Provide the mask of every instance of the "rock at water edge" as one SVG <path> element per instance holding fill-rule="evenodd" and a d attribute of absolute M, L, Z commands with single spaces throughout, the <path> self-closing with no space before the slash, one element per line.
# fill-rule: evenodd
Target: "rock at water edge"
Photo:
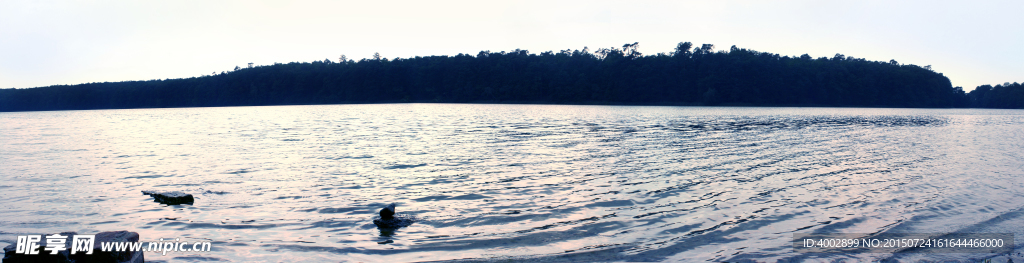
<path fill-rule="evenodd" d="M 190 205 L 194 203 L 194 197 L 190 194 L 175 191 L 171 192 L 144 191 L 143 191 L 142 192 L 143 194 L 152 196 L 156 202 L 171 205 L 190 204 Z"/>

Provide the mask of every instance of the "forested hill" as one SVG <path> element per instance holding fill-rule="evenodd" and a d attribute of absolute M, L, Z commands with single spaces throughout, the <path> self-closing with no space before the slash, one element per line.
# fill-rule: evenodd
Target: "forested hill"
<path fill-rule="evenodd" d="M 129 108 L 403 102 L 609 104 L 796 106 L 939 107 L 967 107 L 973 100 L 958 87 L 952 87 L 948 78 L 925 67 L 889 62 L 869 61 L 837 54 L 831 58 L 792 57 L 733 47 L 726 51 L 715 51 L 713 45 L 705 44 L 697 48 L 687 41 L 679 44 L 674 52 L 644 55 L 637 51 L 636 43 L 617 48 L 550 51 L 537 54 L 522 50 L 507 52 L 482 51 L 475 55 L 439 56 L 388 59 L 379 57 L 357 61 L 342 59 L 241 68 L 213 75 L 193 78 L 52 86 L 27 89 L 0 89 L 0 111 L 18 111 Z"/>

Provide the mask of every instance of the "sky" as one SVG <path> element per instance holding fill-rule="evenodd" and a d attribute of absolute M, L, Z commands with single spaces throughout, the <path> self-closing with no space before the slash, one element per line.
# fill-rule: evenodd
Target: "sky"
<path fill-rule="evenodd" d="M 524 49 L 534 53 L 570 49 L 619 47 L 636 41 L 645 55 L 672 51 L 677 43 L 714 44 L 717 50 L 727 50 L 732 46 L 791 56 L 833 57 L 836 53 L 878 61 L 896 60 L 903 64 L 928 65 L 968 91 L 979 85 L 1024 81 L 1024 1 L 890 1 L 861 0 L 851 1 L 554 1 L 332 1 L 176 0 L 172 1 L 0 0 L 0 88 L 27 88 L 53 85 L 194 77 L 246 66 L 249 62 L 260 65 L 330 59 L 336 61 L 342 53 L 351 59 L 370 58 L 376 51 L 386 58 L 443 55 Z"/>

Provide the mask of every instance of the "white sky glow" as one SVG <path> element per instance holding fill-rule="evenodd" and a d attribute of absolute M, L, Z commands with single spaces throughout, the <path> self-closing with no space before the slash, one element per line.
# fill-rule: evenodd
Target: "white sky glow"
<path fill-rule="evenodd" d="M 330 59 L 336 61 L 341 54 L 354 59 L 366 58 L 377 52 L 388 58 L 454 54 L 525 49 L 533 53 L 584 48 L 618 47 L 638 41 L 644 55 L 672 51 L 677 42 L 710 43 L 720 50 L 732 46 L 792 56 L 832 57 L 836 53 L 879 61 L 894 59 L 905 64 L 928 65 L 950 78 L 954 85 L 970 90 L 979 85 L 1024 81 L 1024 1 L 599 1 L 202 1 L 94 1 L 0 0 L 0 88 L 20 88 L 79 83 L 192 77 L 244 67 L 250 62 L 260 65 Z"/>

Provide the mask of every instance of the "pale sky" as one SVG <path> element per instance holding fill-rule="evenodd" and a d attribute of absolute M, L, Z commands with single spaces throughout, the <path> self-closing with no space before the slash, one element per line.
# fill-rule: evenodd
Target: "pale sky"
<path fill-rule="evenodd" d="M 873 1 L 553 1 L 259 1 L 175 0 L 171 1 L 5 0 L 0 1 L 0 88 L 19 88 L 94 82 L 182 78 L 230 70 L 250 62 L 260 65 L 330 59 L 335 61 L 342 54 L 355 59 L 366 58 L 377 52 L 388 58 L 468 53 L 474 55 L 482 50 L 499 51 L 526 49 L 533 53 L 571 49 L 617 47 L 638 41 L 644 55 L 672 51 L 677 42 L 712 43 L 718 51 L 732 46 L 792 56 L 831 57 L 837 53 L 877 61 L 896 60 L 903 64 L 928 65 L 949 77 L 954 85 L 970 90 L 979 85 L 1024 82 L 1024 1 Z"/>

